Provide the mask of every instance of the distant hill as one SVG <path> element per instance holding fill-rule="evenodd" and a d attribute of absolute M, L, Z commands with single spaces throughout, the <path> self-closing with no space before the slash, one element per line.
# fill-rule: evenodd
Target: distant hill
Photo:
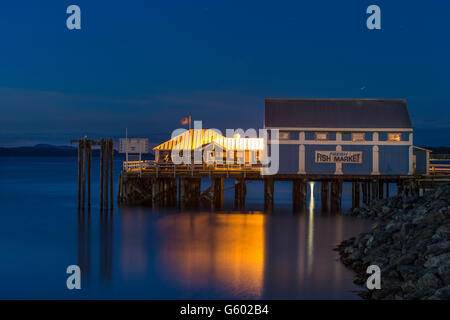
<path fill-rule="evenodd" d="M 34 146 L 22 147 L 0 147 L 0 156 L 7 157 L 29 156 L 32 157 L 77 157 L 78 154 L 77 147 L 69 146 L 58 146 L 46 144 L 38 144 Z M 93 149 L 93 157 L 99 157 L 100 149 Z M 151 153 L 143 155 L 143 159 L 153 158 L 154 154 Z M 118 157 L 125 157 L 125 155 L 119 153 L 116 149 L 113 156 Z"/>

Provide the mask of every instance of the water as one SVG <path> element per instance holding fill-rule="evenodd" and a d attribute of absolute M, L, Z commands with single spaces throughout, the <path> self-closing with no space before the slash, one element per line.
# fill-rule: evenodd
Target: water
<path fill-rule="evenodd" d="M 91 213 L 83 216 L 77 214 L 76 158 L 0 158 L 0 299 L 18 299 L 93 299 L 256 299 L 260 298 L 311 299 L 358 299 L 354 291 L 362 289 L 352 283 L 354 275 L 339 262 L 337 253 L 331 250 L 341 241 L 371 228 L 370 222 L 337 214 L 321 214 L 319 206 L 320 197 L 314 197 L 306 213 L 297 215 L 291 214 L 291 184 L 277 182 L 275 186 L 275 212 L 270 215 L 261 212 L 263 204 L 262 182 L 249 183 L 247 202 L 249 213 L 232 212 L 233 193 L 231 181 L 226 181 L 225 201 L 227 213 L 161 211 L 153 212 L 147 207 L 115 208 L 113 216 L 101 217 L 98 208 L 98 167 L 93 167 L 93 207 Z M 80 265 L 82 270 L 82 290 L 68 290 L 66 286 L 66 267 L 73 264 Z M 350 206 L 349 186 L 344 186 L 343 208 Z M 122 161 L 115 160 L 116 183 Z M 209 183 L 204 180 L 203 189 Z M 321 193 L 317 184 L 315 191 Z"/>

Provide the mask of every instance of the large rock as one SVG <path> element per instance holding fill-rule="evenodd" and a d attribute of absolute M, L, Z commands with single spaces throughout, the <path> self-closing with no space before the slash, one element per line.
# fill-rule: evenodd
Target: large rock
<path fill-rule="evenodd" d="M 416 288 L 420 291 L 426 291 L 439 288 L 442 284 L 440 280 L 434 273 L 430 271 L 421 277 L 417 282 Z"/>
<path fill-rule="evenodd" d="M 449 285 L 436 290 L 432 297 L 430 297 L 430 299 L 443 300 L 450 300 L 450 285 Z"/>
<path fill-rule="evenodd" d="M 431 254 L 435 255 L 447 252 L 450 252 L 450 241 L 443 241 L 427 246 L 426 252 L 424 253 L 428 255 Z"/>
<path fill-rule="evenodd" d="M 368 264 L 378 264 L 382 270 L 382 290 L 360 295 L 366 298 L 373 299 L 444 299 L 448 298 L 450 279 L 450 183 L 431 191 L 427 191 L 422 197 L 397 197 L 375 201 L 369 206 L 365 205 L 359 210 L 354 210 L 352 214 L 362 217 L 368 217 L 377 221 L 376 226 L 369 232 L 361 234 L 349 241 L 344 241 L 338 248 L 343 262 L 357 272 L 357 279 L 367 279 L 364 268 Z"/>
<path fill-rule="evenodd" d="M 422 276 L 423 275 L 425 270 L 423 267 L 417 266 L 403 265 L 399 265 L 398 267 L 397 265 L 397 270 L 405 281 L 411 280 L 415 280 Z"/>
<path fill-rule="evenodd" d="M 450 285 L 450 261 L 447 261 L 447 263 L 443 265 L 440 266 L 437 271 L 440 278 L 441 278 L 444 283 L 444 285 Z"/>
<path fill-rule="evenodd" d="M 450 261 L 450 251 L 449 253 L 445 253 L 437 256 L 430 256 L 424 264 L 424 266 L 429 268 L 432 267 L 436 267 L 446 262 Z"/>

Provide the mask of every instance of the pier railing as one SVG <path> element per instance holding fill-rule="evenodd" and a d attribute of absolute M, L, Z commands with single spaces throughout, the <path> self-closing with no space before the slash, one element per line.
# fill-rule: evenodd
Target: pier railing
<path fill-rule="evenodd" d="M 183 164 L 161 163 L 149 160 L 144 161 L 128 161 L 123 162 L 123 170 L 126 172 L 144 172 L 167 173 L 196 173 L 221 172 L 260 172 L 263 164 L 191 164 Z"/>
<path fill-rule="evenodd" d="M 430 158 L 429 173 L 431 175 L 450 175 L 450 154 L 433 154 L 431 160 Z"/>
<path fill-rule="evenodd" d="M 448 175 L 450 174 L 450 164 L 430 164 L 429 173 L 433 175 L 443 174 Z"/>

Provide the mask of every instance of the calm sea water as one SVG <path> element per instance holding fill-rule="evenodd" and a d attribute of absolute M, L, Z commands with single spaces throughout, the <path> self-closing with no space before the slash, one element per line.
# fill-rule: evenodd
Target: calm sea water
<path fill-rule="evenodd" d="M 320 197 L 308 194 L 311 201 L 305 214 L 291 214 L 291 184 L 287 182 L 275 184 L 275 212 L 271 215 L 262 213 L 263 199 L 263 183 L 253 182 L 248 184 L 247 212 L 232 211 L 233 197 L 232 181 L 226 181 L 226 207 L 223 213 L 160 211 L 156 212 L 144 207 L 115 208 L 112 216 L 100 216 L 98 206 L 98 167 L 93 167 L 93 207 L 90 214 L 79 215 L 77 211 L 76 158 L 16 158 L 0 157 L 0 299 L 95 299 L 249 299 L 267 298 L 302 299 L 358 299 L 354 291 L 362 289 L 353 284 L 353 273 L 339 262 L 337 253 L 331 250 L 341 241 L 371 228 L 370 222 L 335 214 L 320 214 Z M 68 290 L 66 286 L 66 268 L 74 263 L 82 267 L 82 290 Z M 344 186 L 343 208 L 350 206 L 349 186 Z M 122 161 L 115 160 L 116 184 Z M 315 193 L 320 193 L 320 185 L 315 185 Z M 205 179 L 202 183 L 202 189 L 209 185 Z"/>

